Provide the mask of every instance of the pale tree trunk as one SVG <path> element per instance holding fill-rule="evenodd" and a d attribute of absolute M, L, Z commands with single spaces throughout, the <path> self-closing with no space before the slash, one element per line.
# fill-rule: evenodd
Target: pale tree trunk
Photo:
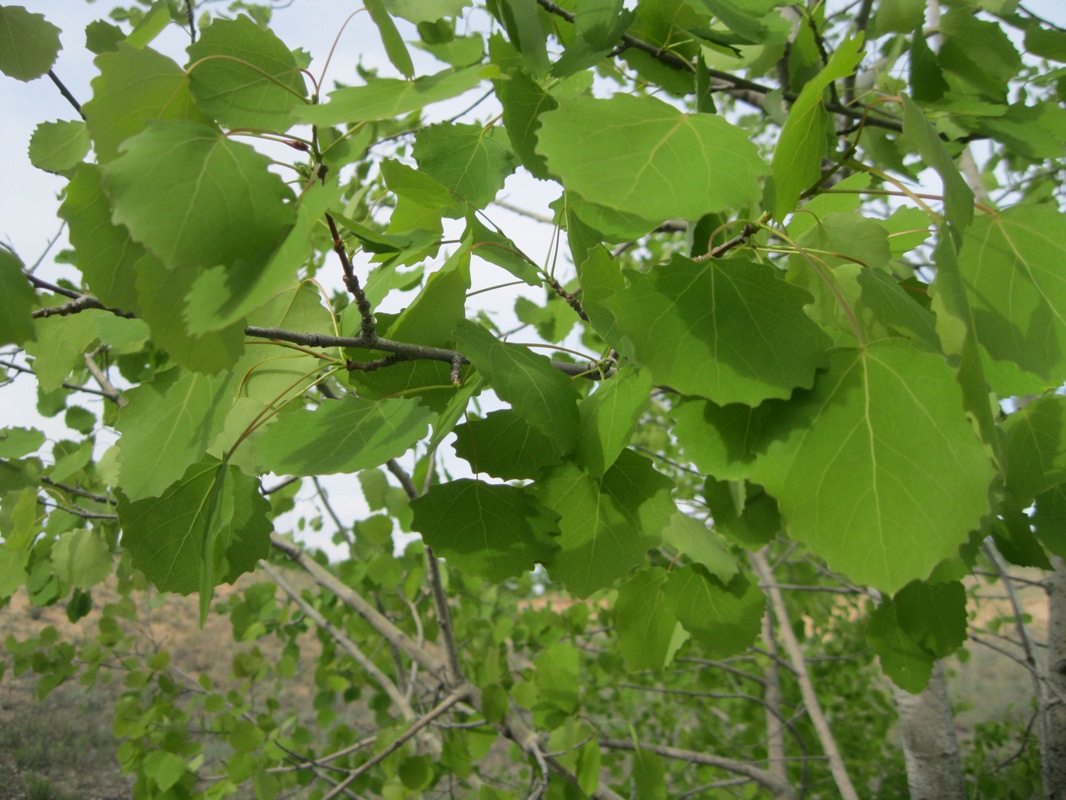
<path fill-rule="evenodd" d="M 1052 557 L 1054 569 L 1048 576 L 1047 583 L 1049 601 L 1048 650 L 1047 661 L 1048 701 L 1046 709 L 1046 724 L 1042 727 L 1046 737 L 1042 753 L 1045 762 L 1042 770 L 1044 782 L 1043 797 L 1047 800 L 1066 800 L 1066 695 L 1066 564 L 1060 557 Z"/>
<path fill-rule="evenodd" d="M 763 619 L 763 635 L 764 643 L 771 655 L 764 677 L 765 683 L 764 695 L 767 732 L 768 770 L 787 787 L 788 781 L 785 741 L 785 726 L 782 715 L 780 673 L 776 641 L 774 637 L 772 611 L 768 608 Z"/>
<path fill-rule="evenodd" d="M 936 662 L 928 686 L 920 693 L 915 695 L 893 686 L 898 712 L 911 800 L 966 800 L 962 767 L 951 709 L 941 664 Z"/>

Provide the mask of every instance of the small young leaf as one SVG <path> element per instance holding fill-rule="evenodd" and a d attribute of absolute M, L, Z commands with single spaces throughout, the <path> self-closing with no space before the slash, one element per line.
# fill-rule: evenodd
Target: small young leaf
<path fill-rule="evenodd" d="M 0 49 L 0 71 L 13 78 L 25 82 L 38 78 L 50 70 L 57 58 L 61 45 L 59 37 L 60 29 L 47 21 L 43 15 L 31 13 L 21 6 L 0 6 L 0 40 L 5 44 Z"/>
<path fill-rule="evenodd" d="M 43 123 L 37 126 L 30 141 L 29 154 L 31 162 L 36 167 L 45 171 L 62 172 L 73 168 L 89 153 L 91 142 L 85 123 L 80 121 L 63 121 Z"/>

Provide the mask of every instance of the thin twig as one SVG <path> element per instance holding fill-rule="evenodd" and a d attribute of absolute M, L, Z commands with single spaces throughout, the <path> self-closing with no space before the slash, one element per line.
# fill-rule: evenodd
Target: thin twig
<path fill-rule="evenodd" d="M 334 250 L 342 264 L 344 284 L 354 298 L 361 317 L 361 325 L 362 339 L 373 342 L 377 337 L 372 309 L 368 299 L 356 275 L 342 238 L 341 238 L 332 216 L 326 212 L 325 216 L 333 241 Z"/>
<path fill-rule="evenodd" d="M 49 77 L 59 90 L 63 97 L 71 104 L 84 121 L 85 116 L 81 105 L 58 77 L 52 69 L 49 69 L 48 74 Z"/>
<path fill-rule="evenodd" d="M 54 481 L 47 477 L 41 476 L 41 483 L 47 485 L 76 496 L 111 505 L 117 505 L 117 500 L 113 498 L 89 492 L 83 489 Z"/>
<path fill-rule="evenodd" d="M 752 564 L 762 583 L 766 584 L 769 603 L 777 622 L 777 628 L 796 676 L 809 717 L 829 762 L 829 766 L 838 790 L 843 800 L 858 800 L 858 795 L 848 774 L 846 766 L 828 721 L 823 711 L 805 662 L 804 656 L 792 627 L 781 591 L 773 584 L 773 576 L 763 551 L 748 554 Z"/>
<path fill-rule="evenodd" d="M 769 790 L 775 798 L 786 798 L 791 796 L 791 788 L 769 772 L 749 763 L 707 753 L 651 744 L 642 741 L 638 744 L 627 740 L 611 739 L 599 739 L 600 748 L 631 751 L 644 750 L 671 759 L 714 767 L 746 777 Z"/>
<path fill-rule="evenodd" d="M 455 689 L 440 703 L 429 712 L 423 715 L 391 743 L 350 773 L 338 786 L 323 796 L 323 800 L 331 800 L 359 776 L 378 764 L 394 752 L 423 728 L 445 713 L 453 706 L 465 698 L 465 693 Z"/>
<path fill-rule="evenodd" d="M 451 614 L 440 571 L 439 563 L 428 543 L 424 545 L 424 553 L 430 587 L 438 617 L 438 623 L 446 654 L 447 679 L 449 686 L 457 686 L 465 680 L 460 663 Z M 396 459 L 389 459 L 386 463 L 387 470 L 399 480 L 410 500 L 415 499 L 420 495 L 410 476 L 403 468 Z"/>
<path fill-rule="evenodd" d="M 371 679 L 375 681 L 389 697 L 405 719 L 409 721 L 416 719 L 416 713 L 396 685 L 359 647 L 355 642 L 328 620 L 303 597 L 292 585 L 288 583 L 278 570 L 265 561 L 261 561 L 260 566 L 285 593 L 319 628 L 325 632 L 358 663 Z"/>
<path fill-rule="evenodd" d="M 98 365 L 92 355 L 87 353 L 83 355 L 84 361 L 88 370 L 100 388 L 105 397 L 113 402 L 119 408 L 124 407 L 127 402 L 126 398 L 113 385 L 107 375 Z"/>

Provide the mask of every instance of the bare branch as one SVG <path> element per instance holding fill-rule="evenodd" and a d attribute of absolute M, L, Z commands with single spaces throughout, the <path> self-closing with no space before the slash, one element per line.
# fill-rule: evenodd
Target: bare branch
<path fill-rule="evenodd" d="M 788 798 L 792 795 L 788 784 L 783 783 L 773 774 L 749 763 L 712 754 L 640 742 L 639 749 L 672 759 L 719 768 L 748 778 L 769 790 L 775 798 Z M 638 745 L 628 740 L 610 739 L 599 739 L 599 746 L 608 749 L 634 751 L 638 750 Z"/>
<path fill-rule="evenodd" d="M 831 772 L 841 797 L 845 800 L 858 800 L 858 795 L 848 774 L 847 769 L 819 700 L 808 671 L 802 651 L 793 631 L 781 591 L 773 584 L 773 576 L 763 551 L 749 554 L 753 567 L 766 587 L 770 605 L 777 622 L 777 627 L 798 682 L 812 724 L 818 736 L 828 760 Z"/>
<path fill-rule="evenodd" d="M 406 720 L 415 720 L 416 713 L 394 682 L 385 675 L 378 667 L 346 634 L 331 623 L 300 594 L 292 585 L 288 583 L 278 570 L 265 561 L 261 561 L 260 566 L 303 612 L 308 617 L 321 629 L 328 633 L 333 640 L 352 657 L 385 692 Z"/>

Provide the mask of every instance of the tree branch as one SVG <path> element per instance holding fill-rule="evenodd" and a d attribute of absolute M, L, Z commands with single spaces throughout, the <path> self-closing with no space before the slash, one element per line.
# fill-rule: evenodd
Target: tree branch
<path fill-rule="evenodd" d="M 791 797 L 791 789 L 787 783 L 783 783 L 772 773 L 748 763 L 716 755 L 673 747 L 650 744 L 642 742 L 638 744 L 627 740 L 611 739 L 599 739 L 599 746 L 608 749 L 633 751 L 644 750 L 667 758 L 714 767 L 746 777 L 769 790 L 775 798 L 785 799 Z"/>
<path fill-rule="evenodd" d="M 368 299 L 360 284 L 346 250 L 343 240 L 340 236 L 332 215 L 326 212 L 325 216 L 333 241 L 334 250 L 341 261 L 345 286 L 354 298 L 361 317 L 361 330 L 363 338 L 369 341 L 374 341 L 377 337 L 372 309 Z"/>
<path fill-rule="evenodd" d="M 365 655 L 355 642 L 330 622 L 316 609 L 271 565 L 265 561 L 261 561 L 260 566 L 303 612 L 308 617 L 321 629 L 327 632 L 333 640 L 345 650 L 386 693 L 405 719 L 409 721 L 416 719 L 416 713 L 394 682 L 388 678 L 369 657 Z"/>
<path fill-rule="evenodd" d="M 406 360 L 432 360 L 445 362 L 455 368 L 455 364 L 469 364 L 469 360 L 457 351 L 391 340 L 379 337 L 368 339 L 364 337 L 343 337 L 314 333 L 303 333 L 273 328 L 247 327 L 244 332 L 248 336 L 292 343 L 311 348 L 330 348 L 334 347 L 377 350 L 398 354 Z M 587 377 L 594 380 L 600 377 L 599 367 L 596 363 L 578 364 L 553 360 L 550 365 L 567 375 Z"/>
<path fill-rule="evenodd" d="M 85 120 L 85 115 L 80 104 L 73 95 L 61 81 L 53 70 L 50 68 L 47 74 L 54 84 L 59 90 L 62 95 L 74 108 L 82 119 Z"/>
<path fill-rule="evenodd" d="M 777 627 L 797 679 L 809 717 L 829 762 L 830 770 L 843 800 L 858 800 L 858 795 L 852 783 L 827 719 L 822 709 L 807 668 L 803 654 L 792 628 L 781 591 L 773 582 L 773 575 L 762 551 L 748 554 L 752 564 L 762 583 L 766 585 L 769 603 L 777 622 Z"/>
<path fill-rule="evenodd" d="M 447 681 L 449 686 L 457 686 L 465 680 L 458 655 L 453 623 L 447 598 L 440 572 L 439 562 L 428 544 L 423 544 L 430 588 L 437 614 L 441 635 L 446 653 Z M 403 468 L 396 459 L 389 459 L 386 464 L 387 469 L 399 480 L 405 492 L 411 500 L 417 499 L 419 493 L 410 476 Z"/>

